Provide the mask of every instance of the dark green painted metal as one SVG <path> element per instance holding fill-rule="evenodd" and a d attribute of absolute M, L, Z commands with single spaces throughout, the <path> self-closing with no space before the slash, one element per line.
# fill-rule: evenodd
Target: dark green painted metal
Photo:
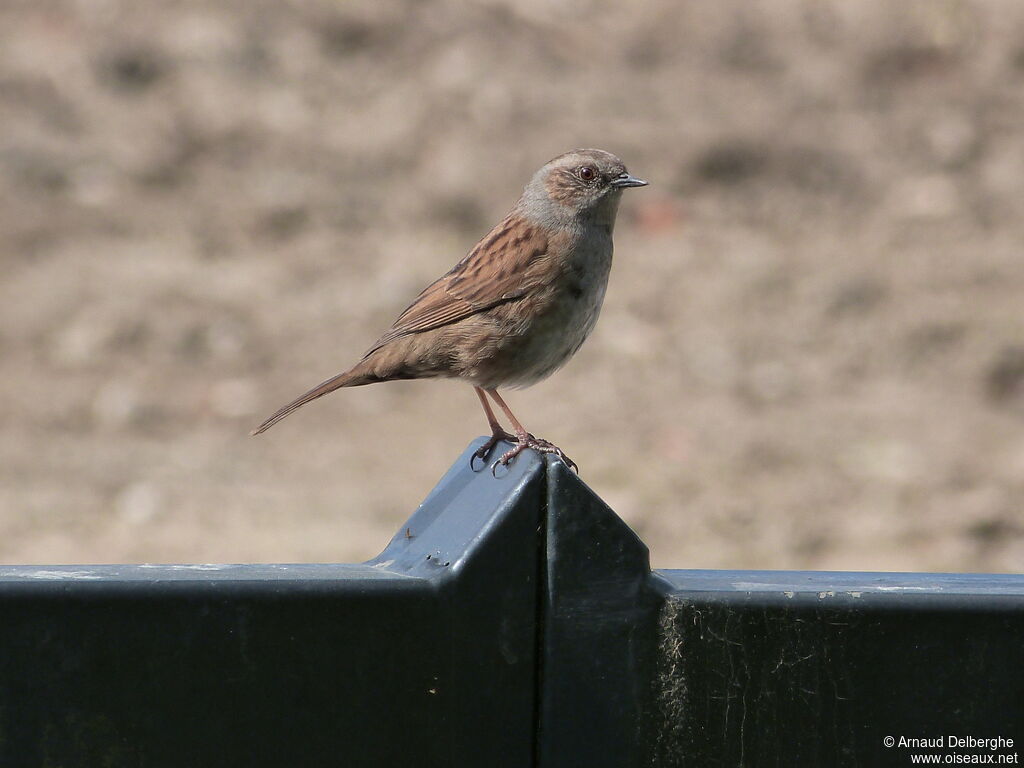
<path fill-rule="evenodd" d="M 471 471 L 468 458 L 478 441 L 461 457 L 379 557 L 363 565 L 126 566 L 0 567 L 0 767 L 414 766 L 881 766 L 910 764 L 907 750 L 883 746 L 885 736 L 1003 736 L 1024 744 L 1024 576 L 649 570 L 647 547 L 602 501 L 557 460 L 523 453 L 506 472 Z"/>
<path fill-rule="evenodd" d="M 543 662 L 542 718 L 539 736 L 539 766 L 630 766 L 646 764 L 638 740 L 649 699 L 649 681 L 656 665 L 657 622 L 660 597 L 652 587 L 647 546 L 588 488 L 559 461 L 548 465 L 548 507 L 546 530 L 546 573 L 543 608 Z"/>
<path fill-rule="evenodd" d="M 469 471 L 467 451 L 378 558 L 364 565 L 0 567 L 0 766 L 77 768 L 251 766 L 311 768 L 317 766 L 529 766 L 535 752 L 538 542 L 545 464 L 529 453 L 499 478 Z"/>
<path fill-rule="evenodd" d="M 887 748 L 884 738 L 1001 737 L 1013 739 L 1016 747 L 995 754 L 1024 753 L 1024 578 L 1017 575 L 662 571 L 666 600 L 661 609 L 659 666 L 654 678 L 654 707 L 643 738 L 648 764 L 718 766 L 910 766 L 911 753 L 992 755 L 992 750 Z"/>

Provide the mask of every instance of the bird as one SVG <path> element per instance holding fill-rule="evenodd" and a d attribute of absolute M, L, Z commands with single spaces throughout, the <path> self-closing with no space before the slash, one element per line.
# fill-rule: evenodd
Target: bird
<path fill-rule="evenodd" d="M 618 156 L 600 149 L 576 149 L 551 159 L 534 174 L 511 211 L 448 272 L 425 288 L 353 367 L 320 383 L 271 415 L 251 433 L 261 434 L 302 406 L 340 388 L 397 380 L 451 377 L 473 385 L 492 434 L 472 455 L 471 462 L 488 460 L 496 445 L 505 441 L 513 445 L 491 464 L 492 473 L 527 449 L 556 456 L 578 473 L 578 467 L 558 446 L 527 431 L 498 392 L 498 388 L 523 388 L 539 382 L 564 365 L 579 349 L 595 326 L 604 300 L 613 256 L 613 230 L 623 190 L 648 184 L 630 174 Z M 505 414 L 514 432 L 507 432 L 496 417 L 488 398 Z"/>

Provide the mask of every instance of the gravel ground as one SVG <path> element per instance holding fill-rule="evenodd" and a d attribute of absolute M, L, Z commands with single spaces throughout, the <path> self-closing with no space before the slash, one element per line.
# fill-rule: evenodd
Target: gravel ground
<path fill-rule="evenodd" d="M 1024 4 L 922 1 L 520 2 L 353 2 L 13 0 L 0 6 L 0 560 L 10 563 L 181 561 L 354 561 L 376 553 L 485 422 L 471 389 L 453 382 L 397 383 L 335 393 L 254 440 L 247 431 L 283 402 L 354 361 L 425 283 L 447 269 L 507 210 L 536 166 L 568 148 L 595 145 L 615 152 L 652 185 L 625 198 L 617 232 L 616 261 L 602 319 L 590 341 L 564 371 L 508 399 L 530 429 L 559 443 L 580 463 L 584 479 L 642 535 L 660 567 L 1015 571 L 1024 559 Z"/>

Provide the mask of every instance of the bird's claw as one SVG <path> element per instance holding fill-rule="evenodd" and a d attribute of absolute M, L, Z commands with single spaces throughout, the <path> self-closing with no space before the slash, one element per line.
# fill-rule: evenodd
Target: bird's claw
<path fill-rule="evenodd" d="M 484 462 L 484 466 L 486 466 L 486 460 L 488 456 L 499 442 L 508 442 L 515 443 L 518 439 L 514 436 L 504 432 L 495 433 L 482 445 L 474 452 L 470 458 L 470 467 L 473 472 L 478 471 L 475 466 L 475 461 L 478 459 Z"/>
<path fill-rule="evenodd" d="M 491 472 L 495 477 L 498 466 L 506 466 L 521 453 L 527 449 L 532 449 L 542 454 L 551 454 L 556 456 L 568 467 L 579 475 L 578 465 L 557 446 L 546 440 L 537 438 L 531 434 L 527 434 L 525 438 L 517 441 L 513 448 L 506 452 L 491 464 Z"/>

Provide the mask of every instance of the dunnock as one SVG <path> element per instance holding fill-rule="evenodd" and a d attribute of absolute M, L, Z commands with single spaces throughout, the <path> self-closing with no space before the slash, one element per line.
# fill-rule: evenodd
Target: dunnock
<path fill-rule="evenodd" d="M 260 434 L 301 406 L 339 388 L 393 380 L 443 377 L 463 379 L 474 386 L 493 435 L 474 455 L 484 460 L 500 440 L 514 444 L 491 465 L 506 464 L 526 448 L 556 455 L 575 469 L 575 465 L 558 447 L 527 432 L 497 392 L 497 387 L 526 387 L 546 377 L 568 361 L 592 331 L 602 306 L 612 259 L 612 234 L 622 190 L 647 184 L 629 174 L 618 157 L 598 149 L 580 149 L 552 159 L 534 175 L 510 213 L 449 272 L 426 288 L 352 369 L 328 379 L 279 410 L 252 433 Z M 507 416 L 516 434 L 507 433 L 494 416 L 488 394 Z"/>

